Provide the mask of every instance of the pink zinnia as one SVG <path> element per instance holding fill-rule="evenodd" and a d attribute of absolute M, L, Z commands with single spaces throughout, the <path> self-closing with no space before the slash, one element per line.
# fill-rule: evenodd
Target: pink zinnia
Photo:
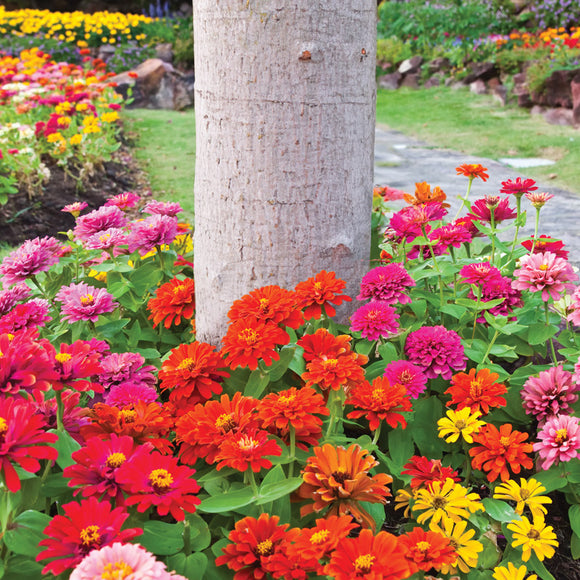
<path fill-rule="evenodd" d="M 122 408 L 135 405 L 139 401 L 143 401 L 147 403 L 158 401 L 158 394 L 155 388 L 139 382 L 124 382 L 111 388 L 105 397 L 104 401 L 106 405 Z"/>
<path fill-rule="evenodd" d="M 12 285 L 25 280 L 43 271 L 48 271 L 54 264 L 58 263 L 62 252 L 62 243 L 52 237 L 47 236 L 42 238 L 36 238 L 32 240 L 27 240 L 18 248 L 5 257 L 0 265 L 0 274 L 3 278 L 3 283 L 4 287 Z"/>
<path fill-rule="evenodd" d="M 8 289 L 0 290 L 0 316 L 3 316 L 11 311 L 17 303 L 18 303 L 29 298 L 31 294 L 30 288 L 24 283 L 20 283 Z"/>
<path fill-rule="evenodd" d="M 499 269 L 495 267 L 489 262 L 476 262 L 465 266 L 460 270 L 459 274 L 461 278 L 461 282 L 468 284 L 481 285 L 488 283 L 492 280 L 501 278 L 501 273 Z"/>
<path fill-rule="evenodd" d="M 541 371 L 537 377 L 532 376 L 524 383 L 521 393 L 525 412 L 535 417 L 540 423 L 550 417 L 557 415 L 565 415 L 572 412 L 571 405 L 577 402 L 579 385 L 575 384 L 572 373 L 565 370 L 561 364 L 545 371 Z"/>
<path fill-rule="evenodd" d="M 454 330 L 448 330 L 443 326 L 425 326 L 409 334 L 406 341 L 405 350 L 409 361 L 421 368 L 427 378 L 436 378 L 439 374 L 443 379 L 450 380 L 453 374 L 453 370 L 460 371 L 465 369 L 467 359 L 465 355 L 460 336 Z"/>
<path fill-rule="evenodd" d="M 509 207 L 509 198 L 504 198 L 492 209 L 487 199 L 483 198 L 474 202 L 471 208 L 471 212 L 467 214 L 470 218 L 484 222 L 491 223 L 491 213 L 493 210 L 494 224 L 496 225 L 507 219 L 514 219 L 517 215 L 513 209 Z"/>
<path fill-rule="evenodd" d="M 571 265 L 563 259 L 550 252 L 535 254 L 527 254 L 520 259 L 520 268 L 514 271 L 514 276 L 518 278 L 512 282 L 513 287 L 520 290 L 525 290 L 542 293 L 542 300 L 547 301 L 551 298 L 556 301 L 560 298 L 560 294 L 566 290 L 574 290 L 575 286 L 571 283 L 578 279 Z"/>
<path fill-rule="evenodd" d="M 533 444 L 533 449 L 538 452 L 541 460 L 540 468 L 544 470 L 548 469 L 554 464 L 571 461 L 579 456 L 580 444 L 580 428 L 578 418 L 566 415 L 550 417 L 545 423 L 538 435 L 539 441 Z"/>
<path fill-rule="evenodd" d="M 504 181 L 501 184 L 502 186 L 499 193 L 512 194 L 516 196 L 521 196 L 526 193 L 537 190 L 536 182 L 532 179 L 524 179 L 523 182 L 521 177 L 517 177 L 515 181 L 510 180 Z"/>
<path fill-rule="evenodd" d="M 386 337 L 390 334 L 398 333 L 399 327 L 397 320 L 399 316 L 394 308 L 390 306 L 386 302 L 378 300 L 374 300 L 360 307 L 350 318 L 352 331 L 361 331 L 361 336 L 370 340 L 377 340 L 381 337 Z"/>
<path fill-rule="evenodd" d="M 183 576 L 168 572 L 164 563 L 155 559 L 154 555 L 147 551 L 138 544 L 124 544 L 117 542 L 109 546 L 94 550 L 87 555 L 71 574 L 70 580 L 94 580 L 98 578 L 126 578 L 130 580 L 187 580 Z"/>
<path fill-rule="evenodd" d="M 127 244 L 127 234 L 122 228 L 109 228 L 108 229 L 91 235 L 85 242 L 85 247 L 89 249 L 100 249 L 105 250 Z"/>
<path fill-rule="evenodd" d="M 84 283 L 74 284 L 74 283 L 69 286 L 62 287 L 56 295 L 55 300 L 63 303 L 61 309 L 62 317 L 70 323 L 83 320 L 90 320 L 94 322 L 98 320 L 99 315 L 113 311 L 118 305 L 114 300 L 112 295 L 106 290 L 102 288 L 97 288 Z"/>
<path fill-rule="evenodd" d="M 417 399 L 419 395 L 425 391 L 428 379 L 419 367 L 405 360 L 397 360 L 389 363 L 385 369 L 384 376 L 386 376 L 391 384 L 400 384 L 406 387 L 407 392 L 412 399 Z"/>
<path fill-rule="evenodd" d="M 174 241 L 178 232 L 178 222 L 177 218 L 165 215 L 155 214 L 133 224 L 128 237 L 129 249 L 131 253 L 138 250 L 141 255 L 145 255 L 157 246 L 168 245 Z"/>
<path fill-rule="evenodd" d="M 54 381 L 52 386 L 54 390 L 61 390 L 68 387 L 80 392 L 84 392 L 90 390 L 97 392 L 102 392 L 104 387 L 90 379 L 102 370 L 100 362 L 101 355 L 91 348 L 91 344 L 85 341 L 78 340 L 70 345 L 63 343 L 60 344 L 60 351 L 55 356 L 55 369 L 58 374 L 58 379 Z"/>
<path fill-rule="evenodd" d="M 17 304 L 11 311 L 11 312 L 0 318 L 0 334 L 5 333 L 9 333 L 14 334 L 20 330 L 28 328 L 36 328 L 45 326 L 46 322 L 53 319 L 49 314 L 50 305 L 47 299 L 35 298 L 23 304 Z"/>
<path fill-rule="evenodd" d="M 85 241 L 95 234 L 106 231 L 110 228 L 122 228 L 127 224 L 127 220 L 123 212 L 117 206 L 104 206 L 78 218 L 73 233 L 78 240 Z"/>
<path fill-rule="evenodd" d="M 567 315 L 567 319 L 573 323 L 573 325 L 578 326 L 580 325 L 580 287 L 576 287 L 572 295 L 571 304 L 572 311 Z"/>
<path fill-rule="evenodd" d="M 106 201 L 104 207 L 114 206 L 122 210 L 126 210 L 131 208 L 135 206 L 140 200 L 140 196 L 132 192 L 124 192 L 113 197 Z"/>
<path fill-rule="evenodd" d="M 87 202 L 74 202 L 63 207 L 61 211 L 63 212 L 70 213 L 73 217 L 77 218 L 82 210 L 88 207 Z"/>
<path fill-rule="evenodd" d="M 98 380 L 106 389 L 110 389 L 114 386 L 129 382 L 143 385 L 147 387 L 153 387 L 157 381 L 154 374 L 157 369 L 152 365 L 144 365 L 145 361 L 144 357 L 138 353 L 124 352 L 126 353 L 111 353 L 102 360 L 102 372 L 97 376 Z"/>
<path fill-rule="evenodd" d="M 152 201 L 147 203 L 143 210 L 144 213 L 163 215 L 174 217 L 178 214 L 182 212 L 183 210 L 179 203 L 175 202 L 166 202 Z"/>
<path fill-rule="evenodd" d="M 546 192 L 528 192 L 525 196 L 537 210 L 544 206 L 547 201 L 548 201 L 555 196 Z"/>
<path fill-rule="evenodd" d="M 398 303 L 403 304 L 410 303 L 411 299 L 406 293 L 409 288 L 415 286 L 415 282 L 400 263 L 393 262 L 384 266 L 380 266 L 371 270 L 362 278 L 360 295 L 356 296 L 358 300 L 363 300 L 368 299 L 381 301 L 387 304 L 393 304 Z"/>
<path fill-rule="evenodd" d="M 436 256 L 446 251 L 449 247 L 460 248 L 463 243 L 470 243 L 472 240 L 472 236 L 468 229 L 465 225 L 457 223 L 450 223 L 432 231 L 429 236 L 430 240 L 436 241 L 438 243 L 434 248 Z"/>
<path fill-rule="evenodd" d="M 487 302 L 499 298 L 504 298 L 503 302 L 489 309 L 488 312 L 494 316 L 508 316 L 512 313 L 514 308 L 518 308 L 523 306 L 523 302 L 520 291 L 512 287 L 512 281 L 509 277 L 498 276 L 482 282 L 480 302 Z M 487 324 L 485 317 L 482 315 L 478 317 L 477 321 L 481 323 Z M 477 298 L 473 291 L 474 290 L 470 290 L 468 297 L 474 300 Z"/>

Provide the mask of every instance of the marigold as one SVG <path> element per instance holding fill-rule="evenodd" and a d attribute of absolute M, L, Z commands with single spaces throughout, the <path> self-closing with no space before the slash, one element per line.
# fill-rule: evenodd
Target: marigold
<path fill-rule="evenodd" d="M 532 477 L 527 482 L 524 478 L 520 478 L 520 484 L 511 479 L 496 486 L 494 491 L 493 498 L 516 501 L 515 513 L 522 515 L 525 508 L 529 508 L 533 517 L 541 517 L 548 512 L 543 504 L 547 504 L 552 503 L 552 498 L 541 494 L 546 491 L 546 488 Z"/>
<path fill-rule="evenodd" d="M 233 433 L 224 439 L 216 456 L 217 466 L 218 471 L 225 467 L 231 467 L 239 471 L 245 471 L 250 468 L 257 473 L 263 468 L 268 469 L 273 465 L 268 457 L 282 455 L 282 450 L 274 440 L 268 438 L 269 432 L 258 429 L 248 429 L 242 432 Z"/>
<path fill-rule="evenodd" d="M 471 412 L 479 412 L 483 415 L 487 415 L 491 408 L 506 406 L 506 400 L 502 395 L 507 394 L 507 389 L 504 384 L 496 382 L 499 377 L 497 373 L 492 372 L 485 368 L 478 371 L 470 368 L 469 373 L 461 372 L 454 375 L 451 379 L 451 386 L 444 392 L 452 397 L 446 406 L 457 405 L 457 411 L 468 407 Z"/>
<path fill-rule="evenodd" d="M 279 360 L 280 354 L 275 350 L 277 346 L 288 344 L 289 336 L 285 331 L 273 323 L 250 318 L 244 318 L 233 322 L 229 326 L 227 333 L 223 340 L 223 347 L 220 354 L 226 357 L 225 362 L 233 369 L 239 366 L 247 367 L 251 370 L 257 369 L 259 361 L 263 360 L 266 366 L 270 366 L 274 360 Z"/>
<path fill-rule="evenodd" d="M 178 409 L 184 410 L 198 403 L 203 403 L 214 395 L 222 392 L 221 380 L 230 376 L 228 372 L 222 369 L 227 365 L 221 355 L 215 351 L 215 347 L 209 344 L 197 341 L 190 344 L 182 344 L 172 350 L 169 356 L 163 363 L 159 372 L 160 386 L 161 390 L 170 390 L 169 399 Z"/>
<path fill-rule="evenodd" d="M 399 536 L 399 544 L 405 547 L 407 550 L 405 557 L 409 563 L 411 572 L 415 573 L 420 570 L 426 572 L 432 569 L 439 570 L 444 566 L 448 566 L 456 561 L 457 554 L 449 539 L 436 531 L 426 531 L 419 527 L 416 527 L 411 531 Z"/>
<path fill-rule="evenodd" d="M 499 431 L 493 424 L 487 423 L 473 438 L 475 443 L 480 445 L 470 449 L 469 453 L 472 458 L 472 466 L 487 473 L 487 480 L 493 483 L 499 476 L 502 481 L 507 481 L 510 477 L 508 469 L 508 464 L 514 473 L 519 473 L 522 468 L 530 470 L 533 466 L 533 461 L 528 455 L 533 449 L 532 443 L 524 443 L 528 438 L 528 434 L 513 430 L 511 424 L 507 423 L 501 425 Z"/>
<path fill-rule="evenodd" d="M 439 570 L 444 574 L 456 574 L 458 569 L 463 573 L 468 574 L 470 568 L 476 567 L 478 562 L 478 553 L 483 551 L 483 543 L 472 539 L 475 534 L 475 529 L 466 530 L 468 522 L 465 519 L 454 523 L 452 519 L 444 518 L 438 524 L 431 522 L 430 529 L 448 538 L 451 545 L 455 550 L 456 554 L 456 560 L 450 564 L 443 564 Z"/>
<path fill-rule="evenodd" d="M 438 420 L 437 424 L 440 438 L 445 438 L 446 443 L 455 443 L 460 437 L 469 444 L 473 443 L 473 436 L 486 423 L 477 419 L 482 415 L 478 410 L 471 413 L 470 407 L 465 407 L 457 411 L 448 410 L 445 417 Z"/>
<path fill-rule="evenodd" d="M 149 300 L 147 307 L 151 314 L 148 319 L 153 319 L 153 326 L 156 327 L 162 320 L 165 328 L 170 328 L 171 324 L 180 325 L 182 317 L 187 320 L 193 317 L 195 310 L 195 287 L 193 279 L 187 278 L 182 280 L 175 278 L 164 284 L 157 289 L 154 297 Z"/>
<path fill-rule="evenodd" d="M 450 467 L 442 465 L 441 460 L 432 460 L 422 456 L 414 456 L 404 465 L 404 469 L 401 473 L 412 477 L 410 484 L 413 489 L 424 487 L 429 487 L 435 480 L 442 484 L 445 483 L 446 479 L 450 478 L 455 482 L 461 481 L 457 472 Z"/>
<path fill-rule="evenodd" d="M 300 512 L 302 516 L 327 509 L 326 515 L 351 515 L 365 527 L 375 528 L 374 520 L 360 504 L 360 502 L 379 503 L 384 504 L 391 494 L 386 486 L 393 481 L 391 476 L 381 473 L 371 476 L 368 471 L 378 465 L 378 461 L 355 443 L 347 449 L 341 446 L 335 447 L 329 443 L 319 447 L 315 447 L 313 451 L 315 455 L 308 458 L 307 463 L 302 473 L 304 482 L 298 490 L 297 495 L 300 499 L 310 499 L 314 501 L 302 507 Z"/>
<path fill-rule="evenodd" d="M 507 524 L 507 528 L 512 531 L 513 535 L 512 547 L 522 547 L 522 560 L 525 562 L 530 560 L 532 550 L 541 562 L 546 558 L 550 558 L 555 554 L 555 549 L 559 544 L 557 540 L 552 526 L 546 526 L 545 522 L 543 517 L 533 517 L 533 524 L 526 516 L 522 516 L 521 520 L 512 522 Z"/>
<path fill-rule="evenodd" d="M 378 377 L 373 380 L 372 384 L 367 381 L 361 382 L 350 389 L 345 404 L 353 406 L 358 409 L 349 413 L 346 417 L 351 418 L 367 417 L 369 423 L 369 427 L 372 432 L 379 428 L 381 420 L 385 420 L 390 427 L 395 428 L 400 424 L 403 429 L 407 424 L 405 417 L 400 413 L 412 411 L 412 407 L 410 399 L 405 386 L 397 383 L 392 384 L 387 377 Z"/>
<path fill-rule="evenodd" d="M 463 175 L 467 177 L 471 180 L 475 178 L 479 178 L 484 182 L 489 179 L 489 175 L 486 173 L 487 169 L 480 164 L 463 164 L 458 167 L 456 167 L 457 175 Z"/>
<path fill-rule="evenodd" d="M 306 320 L 321 318 L 323 310 L 327 317 L 332 317 L 337 313 L 333 305 L 339 305 L 343 302 L 348 302 L 352 300 L 350 297 L 342 293 L 347 284 L 343 280 L 337 279 L 335 273 L 323 270 L 306 281 L 298 283 L 295 289 L 298 301 L 298 307 L 302 309 Z"/>

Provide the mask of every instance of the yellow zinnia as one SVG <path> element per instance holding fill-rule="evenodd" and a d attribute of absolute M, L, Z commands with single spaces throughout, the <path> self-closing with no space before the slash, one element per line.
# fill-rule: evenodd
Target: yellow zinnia
<path fill-rule="evenodd" d="M 431 518 L 433 523 L 437 523 L 443 519 L 450 519 L 457 523 L 463 518 L 468 518 L 470 514 L 478 510 L 485 510 L 477 493 L 468 493 L 467 489 L 456 483 L 451 478 L 447 478 L 443 484 L 438 481 L 433 481 L 428 488 L 418 490 L 416 500 L 412 506 L 412 510 L 427 510 L 418 516 L 417 521 L 420 524 Z"/>
<path fill-rule="evenodd" d="M 507 568 L 502 566 L 495 567 L 493 575 L 494 580 L 524 580 L 525 576 L 527 572 L 527 568 L 523 565 L 518 568 L 516 568 L 510 561 Z M 526 580 L 537 580 L 537 575 L 533 574 Z"/>
<path fill-rule="evenodd" d="M 457 441 L 461 435 L 468 444 L 473 443 L 473 434 L 478 432 L 480 428 L 487 423 L 478 420 L 482 413 L 478 411 L 471 412 L 471 408 L 468 406 L 456 411 L 452 410 L 448 410 L 445 417 L 441 418 L 438 422 L 439 438 L 445 438 L 446 443 L 452 443 Z"/>
<path fill-rule="evenodd" d="M 431 522 L 430 529 L 444 536 L 449 539 L 450 545 L 457 551 L 457 560 L 452 566 L 446 565 L 442 566 L 439 571 L 445 574 L 451 573 L 456 574 L 458 568 L 462 573 L 467 574 L 470 568 L 476 567 L 478 562 L 478 553 L 483 551 L 483 543 L 472 539 L 475 534 L 475 529 L 470 529 L 466 531 L 467 521 L 463 520 L 455 523 L 450 519 L 442 519 L 441 525 Z"/>
<path fill-rule="evenodd" d="M 559 545 L 552 526 L 546 526 L 543 517 L 534 517 L 532 524 L 526 516 L 522 516 L 521 521 L 513 521 L 507 525 L 507 528 L 513 532 L 513 536 L 512 547 L 522 546 L 522 559 L 524 562 L 528 561 L 533 550 L 540 561 L 553 556 L 555 552 L 555 548 Z"/>
<path fill-rule="evenodd" d="M 522 515 L 525 507 L 529 508 L 533 517 L 543 517 L 547 512 L 546 508 L 541 504 L 553 503 L 550 497 L 540 495 L 547 490 L 543 485 L 533 478 L 531 478 L 527 481 L 521 477 L 519 486 L 514 480 L 509 480 L 498 485 L 495 489 L 493 497 L 497 499 L 511 500 L 517 502 L 515 509 L 516 514 Z"/>

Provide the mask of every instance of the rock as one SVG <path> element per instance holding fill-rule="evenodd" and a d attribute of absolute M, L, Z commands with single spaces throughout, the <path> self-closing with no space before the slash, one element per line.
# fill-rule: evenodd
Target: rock
<path fill-rule="evenodd" d="M 167 63 L 173 63 L 173 52 L 171 43 L 164 43 L 162 44 L 158 44 L 155 48 L 156 58 L 157 58 Z"/>
<path fill-rule="evenodd" d="M 470 71 L 463 81 L 464 85 L 469 85 L 475 81 L 480 79 L 481 80 L 486 81 L 494 77 L 499 77 L 499 71 L 493 62 L 484 62 L 482 63 L 471 63 L 469 67 Z"/>
<path fill-rule="evenodd" d="M 379 87 L 384 89 L 391 90 L 395 90 L 399 88 L 400 83 L 402 79 L 402 75 L 398 71 L 393 73 L 384 75 L 379 78 Z"/>
<path fill-rule="evenodd" d="M 573 110 L 561 107 L 549 109 L 544 112 L 543 117 L 548 123 L 553 125 L 572 126 L 574 125 Z"/>
<path fill-rule="evenodd" d="M 573 70 L 555 70 L 546 80 L 544 84 L 544 90 L 540 93 L 532 93 L 531 97 L 534 103 L 549 107 L 562 107 L 571 109 L 573 104 L 571 86 L 572 80 L 578 75 L 580 75 L 580 68 Z"/>
<path fill-rule="evenodd" d="M 580 124 L 580 75 L 578 75 L 571 81 L 571 89 L 573 105 L 573 118 L 576 124 Z"/>
<path fill-rule="evenodd" d="M 496 88 L 502 84 L 500 79 L 497 77 L 491 77 L 486 83 L 487 88 L 491 93 Z"/>
<path fill-rule="evenodd" d="M 402 74 L 412 74 L 418 72 L 423 61 L 423 57 L 417 55 L 405 60 L 399 65 L 398 72 Z"/>
<path fill-rule="evenodd" d="M 424 87 L 427 88 L 431 88 L 439 86 L 441 82 L 439 77 L 437 76 L 432 76 L 424 83 Z"/>
<path fill-rule="evenodd" d="M 494 101 L 498 102 L 502 106 L 506 106 L 507 102 L 507 92 L 508 94 L 507 88 L 501 84 L 492 89 L 492 94 Z"/>
<path fill-rule="evenodd" d="M 518 106 L 525 108 L 529 108 L 533 106 L 533 103 L 529 93 L 527 92 L 523 92 L 519 94 L 517 94 L 517 98 Z"/>
<path fill-rule="evenodd" d="M 108 82 L 117 84 L 116 90 L 126 98 L 131 87 L 133 100 L 129 108 L 173 109 L 180 110 L 193 105 L 193 74 L 187 75 L 174 69 L 172 65 L 159 59 L 148 59 L 137 67 L 134 71 L 125 72 L 110 78 Z M 134 79 L 131 75 L 137 75 Z"/>
<path fill-rule="evenodd" d="M 430 75 L 434 75 L 436 73 L 446 71 L 450 69 L 451 65 L 449 59 L 445 57 L 437 57 L 428 63 L 428 71 Z"/>
<path fill-rule="evenodd" d="M 97 57 L 105 62 L 106 62 L 115 54 L 116 50 L 115 46 L 110 45 L 106 44 L 108 45 L 103 45 L 98 48 Z"/>
<path fill-rule="evenodd" d="M 419 88 L 419 77 L 420 77 L 419 73 L 412 73 L 410 74 L 406 74 L 403 79 L 400 85 L 402 87 L 407 87 L 415 89 Z"/>
<path fill-rule="evenodd" d="M 475 93 L 473 94 L 483 95 L 487 93 L 487 88 L 484 81 L 480 79 L 478 79 L 469 84 L 470 89 L 470 92 Z"/>
<path fill-rule="evenodd" d="M 531 116 L 532 115 L 543 115 L 544 111 L 545 113 L 545 108 L 539 105 L 533 105 L 530 111 Z"/>

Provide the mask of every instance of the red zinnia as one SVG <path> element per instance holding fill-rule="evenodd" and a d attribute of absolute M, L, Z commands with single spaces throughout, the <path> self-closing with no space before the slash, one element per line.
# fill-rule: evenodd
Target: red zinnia
<path fill-rule="evenodd" d="M 447 389 L 444 393 L 451 395 L 452 399 L 446 405 L 457 405 L 457 411 L 469 406 L 472 413 L 478 411 L 485 415 L 489 413 L 490 408 L 500 407 L 506 405 L 506 399 L 501 396 L 507 394 L 507 389 L 504 384 L 496 382 L 499 377 L 498 373 L 494 373 L 485 368 L 478 371 L 475 369 L 470 369 L 469 373 L 461 372 L 454 375 L 451 380 L 452 386 Z"/>
<path fill-rule="evenodd" d="M 410 484 L 413 489 L 417 488 L 428 487 L 435 481 L 439 482 L 442 484 L 449 478 L 456 482 L 460 481 L 458 473 L 450 467 L 443 466 L 440 460 L 432 460 L 422 456 L 414 456 L 404 465 L 404 469 L 401 473 L 412 477 Z"/>
<path fill-rule="evenodd" d="M 420 570 L 427 572 L 433 568 L 440 570 L 443 566 L 454 564 L 457 559 L 457 553 L 455 549 L 451 544 L 449 538 L 433 531 L 426 531 L 419 527 L 415 527 L 412 531 L 399 537 L 399 544 L 407 548 L 406 557 L 412 573 L 418 572 Z"/>
<path fill-rule="evenodd" d="M 509 198 L 502 199 L 498 204 L 493 207 L 490 206 L 487 200 L 485 198 L 479 199 L 472 204 L 471 211 L 467 217 L 484 222 L 491 223 L 492 211 L 495 225 L 509 219 L 514 219 L 517 215 L 513 209 L 509 207 Z"/>
<path fill-rule="evenodd" d="M 533 234 L 530 240 L 526 240 L 520 244 L 529 251 L 533 249 L 533 253 L 541 253 L 550 252 L 567 261 L 569 255 L 569 251 L 562 249 L 566 246 L 561 240 L 557 240 L 545 235 L 540 235 L 534 246 Z"/>
<path fill-rule="evenodd" d="M 305 281 L 298 283 L 295 289 L 298 299 L 298 304 L 300 308 L 304 310 L 304 316 L 306 320 L 314 319 L 320 319 L 324 308 L 325 315 L 332 318 L 336 313 L 336 309 L 331 305 L 340 305 L 344 301 L 348 302 L 352 300 L 350 297 L 342 293 L 347 284 L 344 281 L 336 278 L 335 272 L 322 271 Z"/>
<path fill-rule="evenodd" d="M 520 473 L 521 468 L 528 469 L 533 468 L 533 460 L 527 455 L 533 451 L 533 444 L 523 442 L 528 439 L 528 434 L 513 430 L 511 423 L 501 424 L 499 431 L 493 424 L 488 423 L 477 433 L 473 435 L 473 440 L 480 446 L 469 449 L 469 453 L 472 458 L 472 466 L 487 473 L 487 480 L 493 483 L 499 476 L 503 482 L 510 479 L 509 466 L 514 473 Z"/>
<path fill-rule="evenodd" d="M 201 488 L 192 477 L 196 471 L 186 466 L 178 465 L 177 458 L 154 451 L 149 454 L 143 453 L 134 456 L 131 461 L 123 464 L 119 469 L 117 475 L 117 480 L 128 491 L 129 495 L 125 501 L 127 505 L 137 505 L 137 511 L 143 513 L 150 507 L 154 506 L 159 516 L 164 516 L 169 513 L 178 521 L 183 521 L 186 513 L 194 513 L 197 505 L 202 502 L 196 495 Z"/>
<path fill-rule="evenodd" d="M 281 456 L 282 450 L 277 443 L 273 440 L 268 439 L 269 432 L 257 429 L 249 429 L 245 431 L 233 434 L 225 439 L 220 446 L 216 459 L 219 463 L 216 467 L 218 471 L 227 466 L 243 472 L 250 468 L 257 473 L 263 468 L 269 469 L 272 465 L 269 456 Z"/>
<path fill-rule="evenodd" d="M 517 177 L 515 181 L 510 180 L 504 181 L 501 184 L 502 186 L 499 193 L 512 194 L 520 197 L 524 194 L 533 191 L 537 190 L 536 182 L 532 179 L 525 179 L 522 181 L 521 177 Z"/>
<path fill-rule="evenodd" d="M 35 404 L 19 398 L 11 398 L 0 397 L 0 466 L 6 486 L 10 492 L 14 493 L 20 490 L 21 485 L 19 477 L 12 463 L 16 463 L 27 472 L 34 473 L 38 471 L 41 466 L 38 459 L 57 460 L 58 454 L 56 449 L 47 445 L 55 443 L 58 439 L 58 435 L 45 432 L 46 424 L 43 417 L 35 412 Z"/>
<path fill-rule="evenodd" d="M 383 376 L 375 378 L 371 385 L 367 380 L 356 385 L 350 390 L 345 404 L 354 406 L 357 410 L 349 413 L 346 417 L 351 418 L 367 417 L 369 424 L 369 428 L 374 432 L 379 426 L 382 419 L 394 429 L 400 424 L 403 429 L 408 424 L 401 412 L 411 411 L 412 407 L 409 395 L 405 386 L 397 383 L 391 384 L 388 378 Z"/>
<path fill-rule="evenodd" d="M 117 542 L 126 543 L 142 533 L 142 528 L 132 528 L 121 531 L 121 527 L 129 515 L 122 506 L 111 510 L 111 506 L 107 501 L 99 502 L 94 496 L 80 502 L 71 502 L 61 506 L 65 515 L 55 515 L 43 532 L 48 537 L 42 540 L 38 545 L 47 547 L 35 557 L 37 561 L 55 558 L 43 568 L 42 573 L 46 575 L 50 572 L 56 576 L 68 569 L 75 568 L 89 552 Z"/>
<path fill-rule="evenodd" d="M 279 360 L 280 354 L 275 350 L 278 345 L 287 345 L 290 339 L 288 334 L 274 323 L 250 318 L 244 318 L 231 323 L 223 340 L 223 347 L 221 354 L 226 356 L 225 362 L 233 369 L 239 366 L 247 367 L 251 370 L 256 370 L 260 359 L 264 361 L 266 366 L 270 366 L 274 360 Z"/>
<path fill-rule="evenodd" d="M 169 328 L 172 324 L 179 325 L 182 317 L 187 320 L 193 317 L 195 310 L 195 295 L 194 280 L 189 278 L 182 279 L 175 278 L 156 289 L 155 297 L 149 300 L 147 307 L 151 312 L 149 319 L 153 319 L 153 326 L 156 327 L 160 322 L 164 320 L 164 327 Z"/>
<path fill-rule="evenodd" d="M 54 390 L 61 390 L 66 387 L 69 387 L 82 392 L 90 390 L 103 393 L 104 389 L 99 383 L 91 381 L 89 377 L 101 373 L 103 369 L 100 362 L 102 355 L 98 352 L 94 350 L 93 345 L 89 342 L 79 340 L 70 345 L 63 343 L 60 346 L 60 352 L 55 355 L 55 369 L 59 375 L 57 380 L 52 385 Z"/>
<path fill-rule="evenodd" d="M 183 344 L 173 349 L 168 357 L 163 363 L 159 372 L 160 386 L 161 390 L 170 390 L 169 401 L 176 405 L 178 411 L 209 399 L 215 394 L 220 394 L 222 390 L 221 381 L 225 378 L 229 377 L 229 373 L 222 369 L 227 365 L 222 357 L 215 351 L 215 347 L 209 344 L 201 342 L 195 342 L 191 344 Z"/>
<path fill-rule="evenodd" d="M 487 169 L 480 164 L 463 164 L 458 167 L 456 167 L 457 175 L 463 175 L 471 179 L 478 178 L 485 182 L 489 179 L 489 175 L 486 173 Z"/>

